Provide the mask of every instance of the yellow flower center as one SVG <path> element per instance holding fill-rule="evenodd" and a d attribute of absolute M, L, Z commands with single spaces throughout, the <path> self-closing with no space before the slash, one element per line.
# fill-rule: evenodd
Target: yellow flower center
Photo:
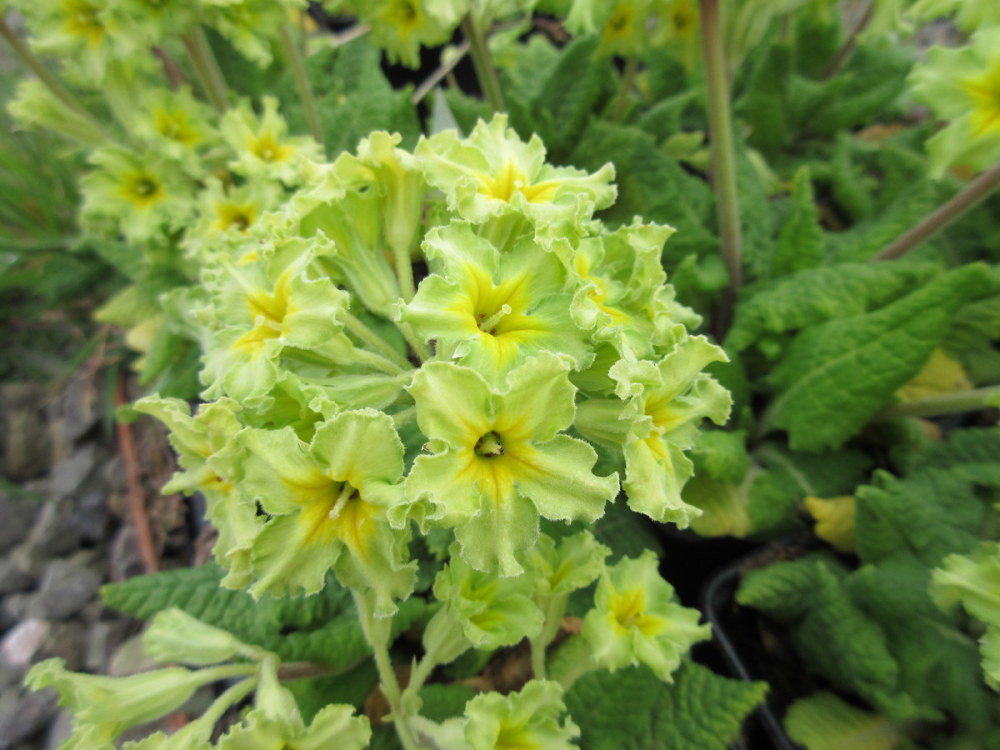
<path fill-rule="evenodd" d="M 177 111 L 172 112 L 159 109 L 154 114 L 154 126 L 157 133 L 167 139 L 175 141 L 187 147 L 195 145 L 200 139 L 200 133 L 192 126 L 186 113 Z"/>
<path fill-rule="evenodd" d="M 661 618 L 645 613 L 645 597 L 642 589 L 633 589 L 635 590 L 620 592 L 614 596 L 611 605 L 611 613 L 617 626 L 624 632 L 635 628 L 643 635 L 648 637 L 657 635 L 663 628 L 664 622 Z"/>
<path fill-rule="evenodd" d="M 420 25 L 422 20 L 420 14 L 419 9 L 413 0 L 393 0 L 382 14 L 382 18 L 390 25 L 396 28 L 400 35 L 404 38 L 408 36 Z"/>
<path fill-rule="evenodd" d="M 90 46 L 98 46 L 102 41 L 106 33 L 106 29 L 99 16 L 99 8 L 82 0 L 63 0 L 62 7 L 65 14 L 64 28 L 70 35 L 85 37 Z"/>
<path fill-rule="evenodd" d="M 475 444 L 473 450 L 476 455 L 482 458 L 491 459 L 503 456 L 505 452 L 502 439 L 500 435 L 493 430 L 481 436 Z"/>
<path fill-rule="evenodd" d="M 245 296 L 246 307 L 249 318 L 254 323 L 253 328 L 242 336 L 233 344 L 233 348 L 246 351 L 254 355 L 259 354 L 262 350 L 266 341 L 279 337 L 283 334 L 285 318 L 293 311 L 290 298 L 290 274 L 286 270 L 277 283 L 273 294 L 258 290 L 248 291 Z"/>
<path fill-rule="evenodd" d="M 973 99 L 974 107 L 971 117 L 973 133 L 977 137 L 991 133 L 1000 135 L 1000 61 L 997 61 L 989 71 L 983 76 L 966 80 L 962 85 Z"/>
<path fill-rule="evenodd" d="M 524 725 L 514 725 L 502 724 L 499 730 L 495 746 L 496 750 L 541 750 L 541 745 L 536 741 L 532 739 L 530 731 Z"/>
<path fill-rule="evenodd" d="M 515 193 L 521 193 L 528 202 L 535 203 L 551 201 L 557 187 L 557 182 L 549 181 L 531 184 L 525 174 L 509 159 L 496 175 L 478 175 L 480 186 L 479 192 L 488 197 L 509 203 Z"/>
<path fill-rule="evenodd" d="M 139 209 L 145 209 L 165 198 L 165 192 L 161 184 L 153 174 L 142 170 L 138 170 L 124 174 L 119 195 Z"/>
<path fill-rule="evenodd" d="M 355 556 L 365 557 L 368 549 L 368 542 L 374 527 L 375 507 L 364 501 L 359 491 L 347 482 L 326 481 L 313 487 L 295 489 L 309 489 L 308 499 L 299 518 L 303 544 L 308 545 L 325 546 L 337 540 L 344 542 Z"/>
<path fill-rule="evenodd" d="M 215 206 L 217 219 L 212 225 L 212 229 L 216 231 L 224 231 L 230 229 L 234 229 L 240 232 L 244 232 L 255 222 L 256 209 L 253 204 L 220 203 Z"/>
<path fill-rule="evenodd" d="M 273 133 L 265 132 L 250 139 L 248 145 L 248 149 L 253 155 L 266 162 L 277 163 L 288 161 L 296 151 L 293 147 L 280 144 Z"/>

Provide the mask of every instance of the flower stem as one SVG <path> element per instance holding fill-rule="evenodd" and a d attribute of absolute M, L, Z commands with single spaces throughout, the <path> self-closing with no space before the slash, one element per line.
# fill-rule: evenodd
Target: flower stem
<path fill-rule="evenodd" d="M 203 29 L 199 27 L 194 30 L 183 35 L 182 39 L 202 88 L 209 100 L 219 113 L 225 112 L 228 107 L 228 96 L 226 82 L 213 53 Z"/>
<path fill-rule="evenodd" d="M 63 103 L 79 115 L 98 133 L 104 134 L 100 124 L 45 66 L 34 54 L 29 47 L 14 31 L 7 23 L 4 14 L 0 11 L 0 34 L 10 46 L 18 59 Z"/>
<path fill-rule="evenodd" d="M 986 387 L 924 398 L 890 405 L 879 412 L 875 418 L 879 420 L 883 420 L 904 417 L 932 417 L 979 410 L 987 406 L 986 401 L 988 397 L 1000 394 L 1000 385 Z"/>
<path fill-rule="evenodd" d="M 711 171 L 715 192 L 723 258 L 729 274 L 730 283 L 720 316 L 723 326 L 727 326 L 736 293 L 742 283 L 741 232 L 736 177 L 735 156 L 726 65 L 721 33 L 718 0 L 700 0 L 702 37 L 705 66 L 710 139 Z"/>
<path fill-rule="evenodd" d="M 915 226 L 880 250 L 871 260 L 879 261 L 894 259 L 900 257 L 957 219 L 991 194 L 1000 184 L 1000 161 L 976 177 L 954 196 Z"/>
<path fill-rule="evenodd" d="M 323 147 L 324 136 L 315 97 L 306 73 L 304 62 L 300 49 L 294 40 L 288 23 L 281 27 L 281 41 L 301 100 L 304 108 L 309 128 L 314 139 Z"/>
<path fill-rule="evenodd" d="M 468 42 L 476 74 L 485 98 L 494 112 L 504 111 L 505 107 L 499 81 L 486 38 L 476 19 L 470 14 L 465 17 L 461 24 L 463 34 Z"/>
<path fill-rule="evenodd" d="M 380 680 L 381 688 L 390 706 L 393 722 L 404 750 L 418 750 L 419 746 L 403 712 L 400 687 L 388 651 L 392 618 L 376 618 L 368 597 L 356 591 L 351 590 L 363 632 L 372 649 Z"/>
<path fill-rule="evenodd" d="M 633 57 L 629 57 L 626 61 L 620 87 L 614 105 L 612 117 L 612 121 L 619 124 L 623 119 L 628 98 L 628 95 L 634 85 L 636 76 L 639 68 L 639 62 L 637 58 Z"/>
<path fill-rule="evenodd" d="M 391 346 L 388 342 L 376 333 L 361 320 L 345 309 L 341 314 L 341 319 L 348 331 L 354 335 L 365 344 L 376 351 L 403 371 L 412 369 L 411 363 Z"/>
<path fill-rule="evenodd" d="M 841 71 L 855 49 L 858 38 L 862 31 L 866 28 L 872 17 L 876 0 L 867 0 L 866 4 L 844 42 L 832 60 L 823 73 L 822 80 L 828 80 Z"/>

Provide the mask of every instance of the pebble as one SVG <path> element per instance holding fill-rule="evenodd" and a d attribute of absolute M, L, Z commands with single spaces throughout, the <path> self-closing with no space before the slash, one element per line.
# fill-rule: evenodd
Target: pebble
<path fill-rule="evenodd" d="M 72 733 L 73 725 L 73 717 L 71 713 L 64 709 L 60 709 L 52 720 L 46 733 L 43 746 L 44 750 L 56 750 L 69 738 Z"/>
<path fill-rule="evenodd" d="M 85 443 L 84 445 L 54 466 L 49 481 L 49 492 L 55 498 L 66 498 L 71 496 L 78 490 L 95 467 L 97 454 L 97 446 L 93 443 Z"/>
<path fill-rule="evenodd" d="M 35 582 L 36 576 L 29 568 L 24 565 L 24 561 L 9 556 L 0 559 L 0 595 L 25 591 L 31 588 Z"/>
<path fill-rule="evenodd" d="M 80 556 L 68 559 L 57 559 L 48 564 L 42 576 L 37 599 L 32 604 L 32 613 L 37 617 L 54 620 L 63 620 L 79 612 L 96 596 L 103 579 L 100 573 L 83 564 Z"/>
<path fill-rule="evenodd" d="M 33 525 L 39 512 L 39 504 L 23 500 L 19 500 L 0 494 L 0 518 L 3 518 L 3 522 L 0 526 L 0 552 L 5 552 L 20 542 L 27 534 Z"/>
<path fill-rule="evenodd" d="M 39 692 L 30 692 L 9 688 L 0 693 L 0 750 L 14 747 L 23 740 L 41 731 L 49 722 L 57 710 L 55 692 L 51 690 Z"/>
<path fill-rule="evenodd" d="M 72 507 L 70 503 L 53 501 L 44 504 L 40 513 L 27 539 L 21 546 L 26 548 L 26 552 L 33 561 L 43 560 L 70 554 L 79 547 L 79 536 L 72 523 Z"/>
<path fill-rule="evenodd" d="M 0 643 L 0 655 L 7 666 L 17 669 L 26 670 L 40 652 L 49 636 L 50 628 L 50 623 L 37 619 L 28 619 L 18 624 L 8 632 Z"/>
<path fill-rule="evenodd" d="M 6 631 L 14 625 L 21 621 L 25 618 L 35 596 L 34 594 L 24 593 L 16 593 L 5 596 L 0 604 L 0 631 Z"/>

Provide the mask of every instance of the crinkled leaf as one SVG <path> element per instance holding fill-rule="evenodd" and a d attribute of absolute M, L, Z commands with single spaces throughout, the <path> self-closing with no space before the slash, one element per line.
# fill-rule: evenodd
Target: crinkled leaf
<path fill-rule="evenodd" d="M 783 723 L 790 738 L 810 750 L 896 750 L 904 740 L 906 736 L 901 727 L 880 715 L 862 710 L 847 703 L 833 693 L 821 692 L 798 700 L 789 708 Z"/>
<path fill-rule="evenodd" d="M 995 282 L 986 266 L 975 264 L 950 271 L 925 286 L 877 312 L 829 321 L 802 332 L 792 343 L 787 354 L 772 374 L 771 381 L 779 392 L 769 408 L 770 425 L 789 429 L 791 446 L 796 449 L 813 450 L 840 446 L 861 428 L 876 411 L 890 401 L 894 392 L 918 372 L 947 332 L 954 312 L 965 303 L 994 291 Z"/>

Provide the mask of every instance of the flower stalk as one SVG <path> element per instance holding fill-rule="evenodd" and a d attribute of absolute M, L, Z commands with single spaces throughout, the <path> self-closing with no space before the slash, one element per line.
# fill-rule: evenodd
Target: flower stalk
<path fill-rule="evenodd" d="M 216 110 L 221 113 L 225 112 L 228 107 L 228 97 L 226 81 L 212 51 L 203 29 L 199 27 L 181 37 L 187 51 L 199 82 L 207 97 Z"/>
<path fill-rule="evenodd" d="M 373 349 L 402 371 L 412 369 L 410 362 L 381 337 L 370 328 L 361 320 L 345 309 L 341 314 L 341 319 L 348 331 L 369 347 Z"/>
<path fill-rule="evenodd" d="M 987 399 L 1000 394 L 1000 385 L 992 386 L 945 394 L 890 405 L 878 413 L 875 418 L 881 420 L 908 417 L 934 417 L 979 410 L 987 406 Z"/>
<path fill-rule="evenodd" d="M 614 105 L 612 117 L 612 121 L 616 123 L 621 122 L 624 116 L 629 93 L 634 85 L 639 68 L 639 62 L 637 58 L 633 57 L 629 57 L 626 61 L 619 90 Z"/>
<path fill-rule="evenodd" d="M 1000 161 L 975 178 L 949 200 L 912 228 L 880 250 L 871 260 L 881 261 L 899 258 L 950 224 L 990 195 L 1000 184 Z"/>
<path fill-rule="evenodd" d="M 462 31 L 468 43 L 477 77 L 479 81 L 485 98 L 494 112 L 502 112 L 505 108 L 499 81 L 485 35 L 477 20 L 470 13 L 461 23 Z"/>
<path fill-rule="evenodd" d="M 45 66 L 34 54 L 29 47 L 14 31 L 8 24 L 5 17 L 0 12 L 0 34 L 9 45 L 18 59 L 62 102 L 83 118 L 95 131 L 103 136 L 103 130 L 100 124 Z"/>
<path fill-rule="evenodd" d="M 729 274 L 730 283 L 721 318 L 725 327 L 737 291 L 742 283 L 741 235 L 731 111 L 725 57 L 723 46 L 718 0 L 700 0 L 702 38 L 704 54 L 709 121 L 712 182 L 715 189 L 722 255 Z"/>
<path fill-rule="evenodd" d="M 289 24 L 284 24 L 281 30 L 281 41 L 297 89 L 304 108 L 310 132 L 316 141 L 323 147 L 324 141 L 324 136 L 314 93 L 307 76 L 303 57 L 299 46 L 293 38 Z"/>

